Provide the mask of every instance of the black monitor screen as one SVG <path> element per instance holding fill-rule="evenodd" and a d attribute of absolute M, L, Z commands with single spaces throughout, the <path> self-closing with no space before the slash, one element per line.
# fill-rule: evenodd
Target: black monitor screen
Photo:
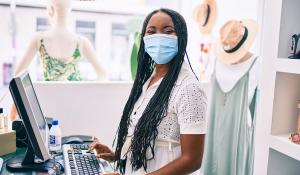
<path fill-rule="evenodd" d="M 30 78 L 28 74 L 27 76 L 26 76 L 22 79 L 22 83 L 31 109 L 33 113 L 33 116 L 36 122 L 43 140 L 45 142 L 47 142 L 46 130 L 47 124 L 45 120 L 44 116 L 40 108 L 39 103 L 38 101 Z"/>
<path fill-rule="evenodd" d="M 28 73 L 23 73 L 23 74 L 13 79 L 10 83 L 10 90 L 15 103 L 19 114 L 22 119 L 28 136 L 30 140 L 30 145 L 34 152 L 37 157 L 43 160 L 47 160 L 51 158 L 49 154 L 48 147 L 48 137 L 49 131 L 46 120 L 43 114 L 38 101 L 35 91 Z"/>

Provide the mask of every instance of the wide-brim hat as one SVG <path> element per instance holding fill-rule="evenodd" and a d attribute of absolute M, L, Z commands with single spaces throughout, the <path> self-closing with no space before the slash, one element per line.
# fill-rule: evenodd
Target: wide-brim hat
<path fill-rule="evenodd" d="M 216 5 L 215 0 L 204 0 L 204 2 L 196 7 L 194 10 L 193 15 L 194 20 L 198 22 L 199 24 L 199 26 L 200 32 L 204 34 L 207 33 L 211 32 L 211 31 L 216 19 Z M 203 13 L 205 16 L 205 18 L 204 18 L 203 17 Z M 203 18 L 204 20 L 203 22 Z"/>
<path fill-rule="evenodd" d="M 258 30 L 258 25 L 256 21 L 250 19 L 246 20 L 240 21 L 240 24 L 244 26 L 245 30 L 244 35 L 240 41 L 238 41 L 236 46 L 227 50 L 226 50 L 222 44 L 221 40 L 218 41 L 216 52 L 217 58 L 218 59 L 222 62 L 228 64 L 232 64 L 237 63 L 241 59 L 248 53 L 250 48 L 255 40 Z M 226 27 L 230 22 L 236 22 L 235 20 L 231 20 L 224 24 L 223 26 L 220 31 L 220 36 L 222 36 L 224 31 L 222 31 L 222 28 Z"/>

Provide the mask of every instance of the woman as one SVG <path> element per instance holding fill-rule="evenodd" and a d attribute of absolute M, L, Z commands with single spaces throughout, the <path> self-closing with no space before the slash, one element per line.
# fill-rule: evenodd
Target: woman
<path fill-rule="evenodd" d="M 195 76 L 191 73 L 190 69 L 184 61 L 184 57 L 186 53 L 187 37 L 187 29 L 186 24 L 182 16 L 173 10 L 165 9 L 161 9 L 153 12 L 145 19 L 142 32 L 142 39 L 138 56 L 138 68 L 136 77 L 130 95 L 123 112 L 116 139 L 117 143 L 115 153 L 114 153 L 106 146 L 99 143 L 91 145 L 90 150 L 96 149 L 98 153 L 98 157 L 111 161 L 116 161 L 118 170 L 123 174 L 134 175 L 144 174 L 159 175 L 165 174 L 172 175 L 179 175 L 188 174 L 193 172 L 200 168 L 202 160 L 204 140 L 206 125 L 205 121 L 206 111 L 206 95 L 202 90 Z"/>

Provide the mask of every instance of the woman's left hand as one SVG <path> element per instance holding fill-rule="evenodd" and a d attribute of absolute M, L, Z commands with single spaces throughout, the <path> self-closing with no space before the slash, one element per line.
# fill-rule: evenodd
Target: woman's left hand
<path fill-rule="evenodd" d="M 13 104 L 10 111 L 10 120 L 13 121 L 17 119 L 18 118 L 18 114 L 15 104 Z"/>

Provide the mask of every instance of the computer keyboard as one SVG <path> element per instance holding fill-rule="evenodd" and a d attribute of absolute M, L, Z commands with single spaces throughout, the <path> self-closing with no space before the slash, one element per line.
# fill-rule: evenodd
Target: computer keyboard
<path fill-rule="evenodd" d="M 63 152 L 65 164 L 65 174 L 68 175 L 98 175 L 101 173 L 112 172 L 113 170 L 109 163 L 106 161 L 102 159 L 97 158 L 95 154 L 96 154 L 95 151 L 90 153 L 91 152 L 88 152 L 89 145 L 87 144 L 66 144 L 68 145 L 63 145 Z"/>

